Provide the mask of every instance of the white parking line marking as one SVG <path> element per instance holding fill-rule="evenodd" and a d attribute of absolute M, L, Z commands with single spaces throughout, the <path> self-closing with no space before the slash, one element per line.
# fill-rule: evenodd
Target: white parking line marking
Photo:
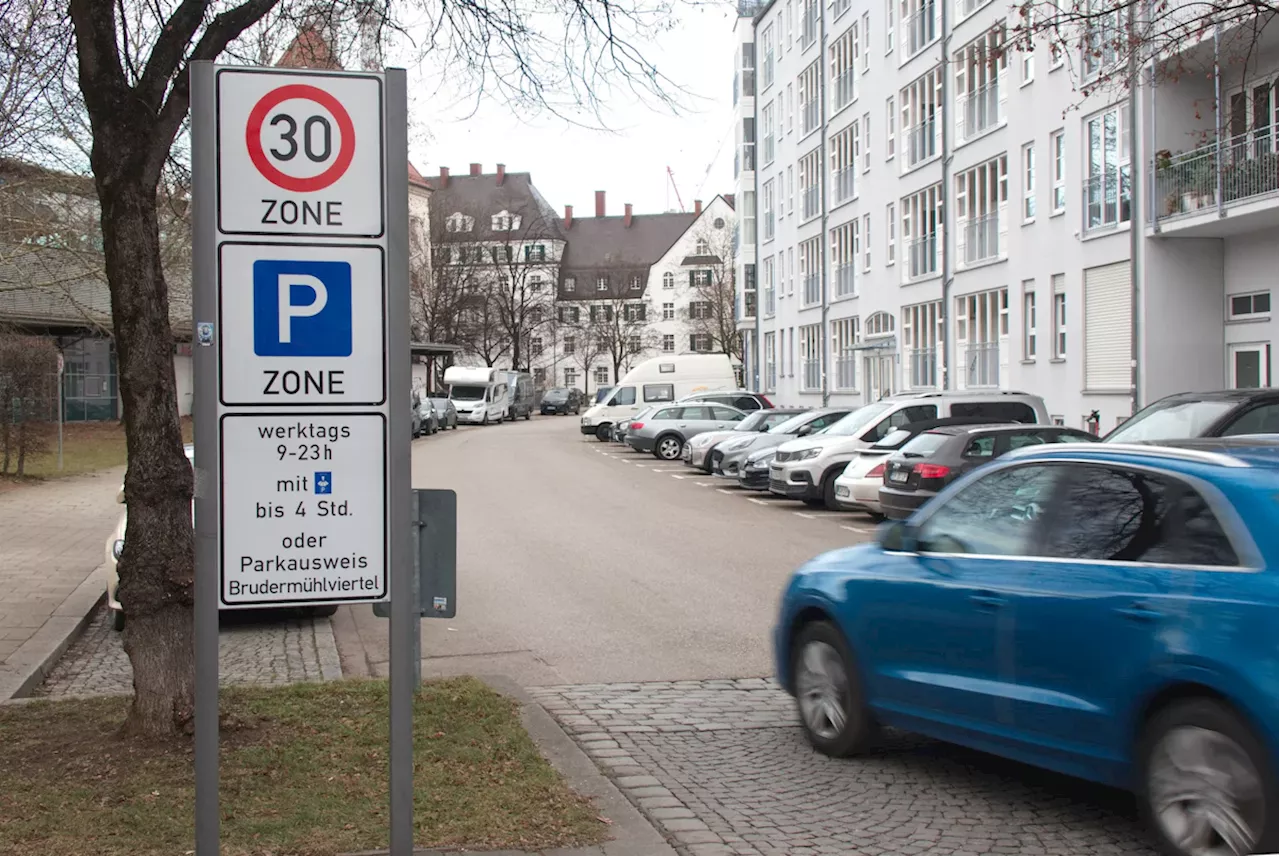
<path fill-rule="evenodd" d="M 873 530 L 846 525 L 841 524 L 841 528 L 861 534 L 870 534 L 874 532 Z"/>
<path fill-rule="evenodd" d="M 736 495 L 735 491 L 728 490 L 721 488 L 716 491 L 725 495 Z"/>
<path fill-rule="evenodd" d="M 687 476 L 676 474 L 671 474 L 671 477 L 675 479 L 682 480 L 686 478 L 687 478 Z"/>
<path fill-rule="evenodd" d="M 816 519 L 815 515 L 808 514 L 800 512 L 793 512 L 796 516 L 807 519 Z"/>
<path fill-rule="evenodd" d="M 697 482 L 696 484 L 697 486 L 708 487 L 713 486 L 716 484 L 713 482 Z"/>
<path fill-rule="evenodd" d="M 758 505 L 766 506 L 772 504 L 764 500 L 752 497 L 745 497 L 748 501 L 754 503 Z"/>

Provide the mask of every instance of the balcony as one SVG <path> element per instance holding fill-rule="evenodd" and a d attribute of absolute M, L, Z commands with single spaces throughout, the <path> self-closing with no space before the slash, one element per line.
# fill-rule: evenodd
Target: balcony
<path fill-rule="evenodd" d="M 835 81 L 835 97 L 834 101 L 835 111 L 841 110 L 853 101 L 856 92 L 855 85 L 855 72 L 852 66 L 839 74 Z"/>
<path fill-rule="evenodd" d="M 938 272 L 938 234 L 934 233 L 912 241 L 908 244 L 904 268 L 904 276 L 907 281 L 934 275 Z"/>
<path fill-rule="evenodd" d="M 970 92 L 962 94 L 958 97 L 957 136 L 958 142 L 962 143 L 971 140 L 996 126 L 1001 121 L 1000 100 L 1000 80 L 997 79 Z"/>
<path fill-rule="evenodd" d="M 1155 178 L 1156 219 L 1163 221 L 1227 207 L 1277 192 L 1280 175 L 1275 129 L 1266 128 L 1240 135 L 1174 156 L 1158 155 L 1154 162 Z"/>
<path fill-rule="evenodd" d="M 810 306 L 818 304 L 821 300 L 821 280 L 819 275 L 815 272 L 804 277 L 803 284 L 803 298 L 805 306 Z"/>
<path fill-rule="evenodd" d="M 907 352 L 907 361 L 909 373 L 909 386 L 913 388 L 937 388 L 938 367 L 937 348 L 931 347 L 910 349 Z"/>
<path fill-rule="evenodd" d="M 821 369 L 819 361 L 813 358 L 804 360 L 803 367 L 802 388 L 807 391 L 818 391 L 821 387 Z"/>
<path fill-rule="evenodd" d="M 855 296 L 857 292 L 856 279 L 856 265 L 852 262 L 836 266 L 834 270 L 835 291 L 836 297 L 846 297 Z"/>
<path fill-rule="evenodd" d="M 995 213 L 961 221 L 958 252 L 963 265 L 968 266 L 1000 257 L 1000 214 Z"/>
<path fill-rule="evenodd" d="M 903 24 L 903 28 L 901 46 L 907 57 L 913 56 L 937 39 L 937 21 L 936 8 L 934 0 L 926 0 L 917 11 L 907 17 Z"/>
<path fill-rule="evenodd" d="M 820 123 L 820 103 L 816 95 L 803 105 L 802 111 L 802 134 L 808 134 L 817 128 Z"/>
<path fill-rule="evenodd" d="M 966 388 L 999 387 L 999 346 L 995 341 L 986 343 L 977 343 L 968 347 L 965 352 L 966 366 Z"/>
<path fill-rule="evenodd" d="M 907 158 L 904 162 L 904 167 L 908 168 L 913 167 L 938 154 L 938 143 L 936 131 L 936 120 L 930 119 L 913 127 L 907 132 L 905 144 Z"/>
<path fill-rule="evenodd" d="M 856 191 L 856 167 L 849 166 L 836 172 L 833 191 L 835 204 L 840 204 L 854 198 Z"/>
<path fill-rule="evenodd" d="M 836 377 L 836 388 L 843 390 L 856 390 L 856 368 L 857 358 L 856 354 L 842 352 L 835 361 Z"/>
<path fill-rule="evenodd" d="M 820 213 L 819 208 L 819 187 L 815 184 L 803 189 L 802 219 L 807 220 L 817 216 Z"/>
<path fill-rule="evenodd" d="M 1083 184 L 1083 202 L 1085 214 L 1085 230 L 1091 230 L 1115 227 L 1130 220 L 1131 213 L 1130 198 L 1131 189 L 1129 164 L 1107 165 L 1102 172 L 1085 180 Z"/>

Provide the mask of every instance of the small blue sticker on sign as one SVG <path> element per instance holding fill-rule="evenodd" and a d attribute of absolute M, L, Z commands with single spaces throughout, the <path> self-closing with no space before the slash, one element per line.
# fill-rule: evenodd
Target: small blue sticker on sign
<path fill-rule="evenodd" d="M 212 345 L 214 336 L 214 325 L 209 322 L 199 322 L 197 325 L 197 340 L 199 345 L 207 347 Z"/>
<path fill-rule="evenodd" d="M 331 472 L 315 472 L 314 477 L 314 489 L 316 494 L 332 494 L 332 476 Z"/>
<path fill-rule="evenodd" d="M 440 597 L 438 596 L 433 598 L 433 608 L 437 611 L 446 611 L 448 607 L 448 599 L 445 597 Z"/>

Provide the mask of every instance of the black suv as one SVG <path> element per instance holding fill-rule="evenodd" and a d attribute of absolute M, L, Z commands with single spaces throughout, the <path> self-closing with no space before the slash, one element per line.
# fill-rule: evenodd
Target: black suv
<path fill-rule="evenodd" d="M 544 415 L 555 414 L 580 414 L 584 401 L 582 392 L 575 388 L 555 388 L 547 391 L 543 394 L 540 405 L 540 413 Z"/>
<path fill-rule="evenodd" d="M 1175 393 L 1147 406 L 1110 432 L 1103 440 L 1108 443 L 1135 443 L 1259 434 L 1277 434 L 1280 411 L 1280 398 L 1275 388 Z"/>

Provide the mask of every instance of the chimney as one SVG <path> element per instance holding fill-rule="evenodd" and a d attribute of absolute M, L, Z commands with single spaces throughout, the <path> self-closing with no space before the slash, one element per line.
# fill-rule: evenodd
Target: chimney
<path fill-rule="evenodd" d="M 605 196 L 605 191 L 595 191 L 595 217 L 604 217 L 606 209 Z"/>
<path fill-rule="evenodd" d="M 699 216 L 702 212 L 702 201 L 698 199 L 694 199 L 694 212 L 695 216 Z"/>
<path fill-rule="evenodd" d="M 631 203 L 627 203 L 623 206 L 625 211 L 624 218 L 624 227 L 629 228 L 632 223 L 632 213 L 633 207 Z"/>
<path fill-rule="evenodd" d="M 564 221 L 564 226 L 566 230 L 571 229 L 573 221 L 573 208 L 570 204 L 565 206 Z"/>
<path fill-rule="evenodd" d="M 502 186 L 505 179 L 505 164 L 500 163 L 496 165 L 496 173 L 497 177 L 496 182 L 497 186 Z"/>
<path fill-rule="evenodd" d="M 482 173 L 482 164 L 478 163 L 470 163 L 470 176 L 480 176 Z"/>
<path fill-rule="evenodd" d="M 449 167 L 441 166 L 439 170 L 440 174 L 440 188 L 443 189 L 448 187 L 449 175 Z"/>

